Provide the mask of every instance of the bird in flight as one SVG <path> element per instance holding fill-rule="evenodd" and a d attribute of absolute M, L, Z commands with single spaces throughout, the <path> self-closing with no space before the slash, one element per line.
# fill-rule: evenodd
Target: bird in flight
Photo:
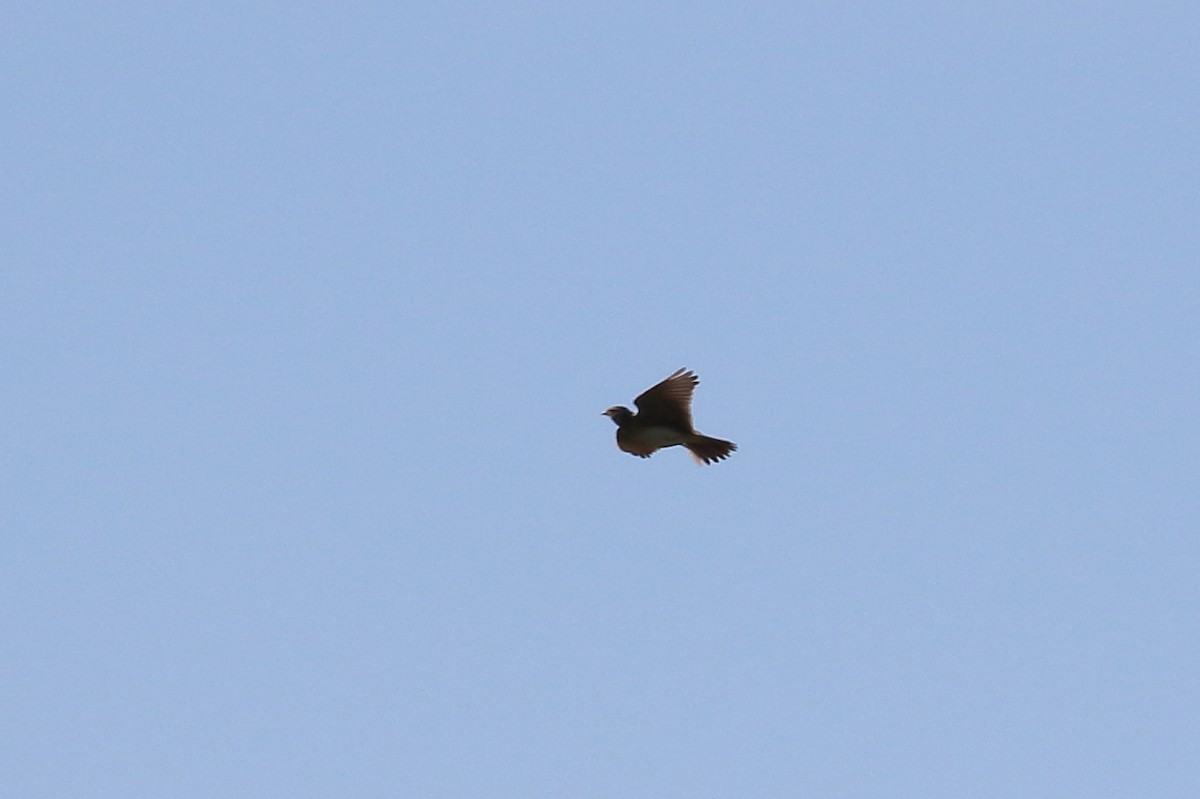
<path fill-rule="evenodd" d="M 692 395 L 700 380 L 692 371 L 681 368 L 637 397 L 634 402 L 638 409 L 636 414 L 624 406 L 614 406 L 604 412 L 617 426 L 616 438 L 618 449 L 645 459 L 661 448 L 680 445 L 688 449 L 698 464 L 709 464 L 726 458 L 738 448 L 734 443 L 700 434 L 694 429 L 690 408 Z"/>

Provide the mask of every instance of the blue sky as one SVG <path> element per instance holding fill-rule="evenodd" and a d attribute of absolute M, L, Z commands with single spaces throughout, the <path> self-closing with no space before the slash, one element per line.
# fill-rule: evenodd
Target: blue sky
<path fill-rule="evenodd" d="M 0 788 L 6 796 L 827 797 L 1196 796 L 1200 790 L 1200 426 L 1200 111 L 1199 12 L 1185 3 L 433 4 L 49 4 L 10 7 L 0 34 L 3 373 Z M 732 460 L 700 469 L 679 449 L 643 461 L 618 452 L 603 412 L 684 365 L 698 371 L 697 427 L 740 444 Z"/>

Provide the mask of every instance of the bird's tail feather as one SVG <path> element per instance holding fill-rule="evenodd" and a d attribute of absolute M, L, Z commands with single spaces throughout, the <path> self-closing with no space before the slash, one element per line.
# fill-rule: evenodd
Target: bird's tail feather
<path fill-rule="evenodd" d="M 702 435 L 696 434 L 684 444 L 698 464 L 710 464 L 729 457 L 731 453 L 737 449 L 736 445 L 731 442 Z"/>

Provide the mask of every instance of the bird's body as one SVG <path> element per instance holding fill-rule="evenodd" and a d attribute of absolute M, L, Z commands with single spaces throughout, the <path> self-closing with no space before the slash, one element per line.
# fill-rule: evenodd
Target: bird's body
<path fill-rule="evenodd" d="M 622 451 L 645 458 L 662 448 L 679 445 L 686 446 L 698 463 L 709 464 L 726 458 L 738 448 L 734 443 L 699 434 L 693 427 L 690 406 L 693 392 L 699 381 L 695 374 L 685 369 L 680 369 L 634 399 L 639 412 L 635 413 L 622 406 L 615 406 L 604 412 L 617 426 L 616 443 Z"/>

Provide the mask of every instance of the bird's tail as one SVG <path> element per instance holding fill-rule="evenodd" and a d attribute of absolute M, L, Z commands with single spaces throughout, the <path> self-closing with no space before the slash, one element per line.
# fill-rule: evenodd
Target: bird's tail
<path fill-rule="evenodd" d="M 729 457 L 731 453 L 738 448 L 733 442 L 696 434 L 683 444 L 688 449 L 699 464 L 710 464 Z"/>

